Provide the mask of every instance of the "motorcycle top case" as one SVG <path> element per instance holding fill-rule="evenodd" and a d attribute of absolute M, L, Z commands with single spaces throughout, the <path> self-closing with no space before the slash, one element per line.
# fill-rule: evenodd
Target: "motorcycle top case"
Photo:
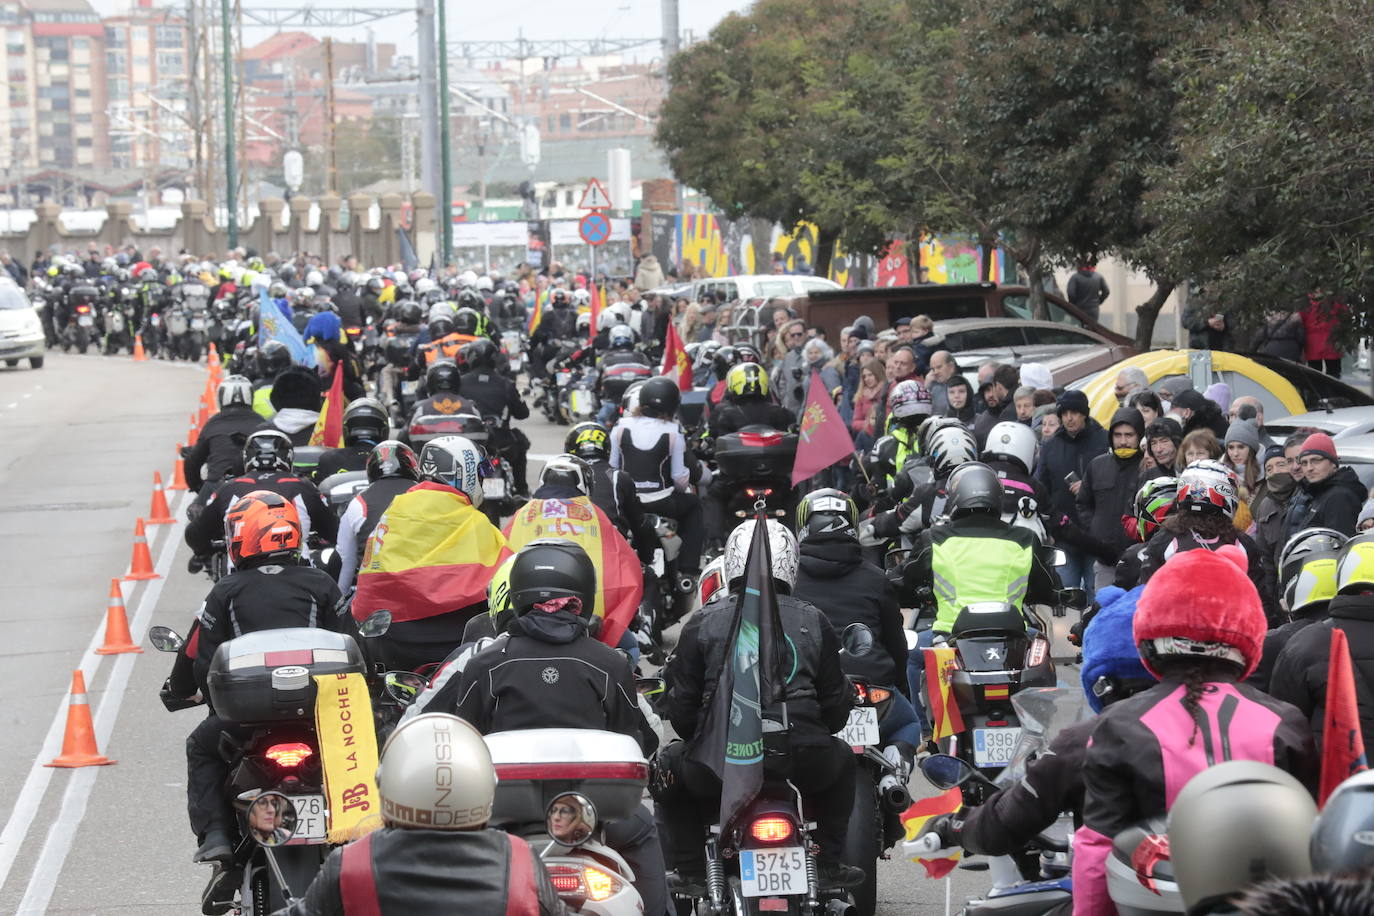
<path fill-rule="evenodd" d="M 316 628 L 284 628 L 260 631 L 235 638 L 221 645 L 212 659 L 207 679 L 210 699 L 217 714 L 238 723 L 253 724 L 313 717 L 316 692 L 315 675 L 366 673 L 366 663 L 353 637 Z"/>
<path fill-rule="evenodd" d="M 600 820 L 630 817 L 639 806 L 648 777 L 648 765 L 635 739 L 619 733 L 587 729 L 552 729 L 498 731 L 485 737 L 498 776 L 492 822 L 509 825 L 543 823 L 549 803 L 562 794 L 576 791 L 592 801 Z"/>
<path fill-rule="evenodd" d="M 715 458 L 721 475 L 732 480 L 754 480 L 790 477 L 796 454 L 799 436 L 763 426 L 747 426 L 740 430 L 717 438 L 715 448 Z"/>
<path fill-rule="evenodd" d="M 603 370 L 601 382 L 603 395 L 606 400 L 620 401 L 628 387 L 636 381 L 646 380 L 654 374 L 649 366 L 633 363 L 623 363 L 607 367 Z"/>

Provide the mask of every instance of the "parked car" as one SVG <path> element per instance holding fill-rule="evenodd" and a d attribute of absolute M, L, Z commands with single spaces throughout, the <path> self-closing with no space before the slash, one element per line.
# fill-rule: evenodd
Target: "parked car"
<path fill-rule="evenodd" d="M 804 275 L 741 275 L 719 278 L 702 278 L 691 281 L 691 301 L 699 301 L 706 292 L 713 294 L 717 302 L 731 302 L 764 299 L 802 297 L 818 291 L 834 291 L 843 289 L 839 284 L 826 278 Z"/>
<path fill-rule="evenodd" d="M 1374 489 L 1374 434 L 1358 434 L 1339 439 L 1336 444 L 1338 456 L 1342 465 L 1351 467 L 1366 489 Z M 1280 438 L 1277 433 L 1271 433 L 1276 439 Z M 1268 423 L 1265 430 L 1269 430 Z"/>
<path fill-rule="evenodd" d="M 1374 406 L 1323 409 L 1286 416 L 1271 420 L 1266 417 L 1265 430 L 1275 440 L 1280 441 L 1300 428 L 1314 428 L 1326 433 L 1334 439 L 1343 439 L 1374 433 Z"/>
<path fill-rule="evenodd" d="M 1018 366 L 1027 362 L 1043 363 L 1050 370 L 1056 385 L 1063 385 L 1088 373 L 1105 369 L 1137 353 L 1133 346 L 1119 344 L 1091 330 L 1048 321 L 976 318 L 935 321 L 935 333 L 945 341 L 940 348 L 950 351 L 962 369 L 976 379 L 976 368 L 989 360 Z"/>
<path fill-rule="evenodd" d="M 27 359 L 31 368 L 36 369 L 43 368 L 45 353 L 45 337 L 38 313 L 32 306 L 25 292 L 12 281 L 4 280 L 0 282 L 0 357 L 8 367 L 16 367 L 21 359 Z"/>

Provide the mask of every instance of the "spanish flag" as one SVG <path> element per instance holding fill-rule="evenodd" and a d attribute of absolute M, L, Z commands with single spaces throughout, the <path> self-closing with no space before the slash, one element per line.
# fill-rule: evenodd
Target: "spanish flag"
<path fill-rule="evenodd" d="M 932 726 L 932 738 L 937 741 L 964 731 L 965 727 L 952 689 L 951 674 L 957 666 L 954 647 L 950 646 L 924 648 L 925 685 Z"/>
<path fill-rule="evenodd" d="M 513 516 L 504 532 L 509 549 L 518 552 L 521 547 L 539 538 L 559 538 L 572 541 L 580 545 L 592 560 L 597 574 L 597 600 L 593 613 L 603 621 L 598 637 L 606 645 L 615 647 L 637 611 L 643 595 L 643 571 L 636 554 L 604 512 L 586 496 L 570 499 L 532 499 Z"/>
<path fill-rule="evenodd" d="M 922 835 L 928 822 L 936 817 L 957 812 L 963 804 L 962 790 L 957 786 L 939 795 L 918 800 L 902 813 L 900 817 L 905 829 L 905 839 L 909 842 Z M 912 858 L 925 867 L 927 877 L 937 879 L 945 876 L 954 869 L 962 854 L 960 849 L 949 856 L 935 859 Z"/>
<path fill-rule="evenodd" d="M 343 389 L 343 364 L 341 360 L 335 362 L 332 384 L 326 396 L 308 445 L 329 448 L 340 448 L 343 443 L 343 415 L 345 404 Z"/>
<path fill-rule="evenodd" d="M 547 287 L 542 291 L 536 292 L 535 302 L 528 319 L 527 334 L 532 335 L 538 327 L 541 321 L 543 311 L 549 297 L 549 288 Z"/>
<path fill-rule="evenodd" d="M 360 568 L 351 612 L 359 623 L 378 610 L 389 609 L 397 622 L 419 620 L 466 608 L 485 600 L 487 586 L 499 566 L 511 553 L 501 532 L 463 494 L 442 484 L 423 482 L 394 498 L 369 538 Z"/>

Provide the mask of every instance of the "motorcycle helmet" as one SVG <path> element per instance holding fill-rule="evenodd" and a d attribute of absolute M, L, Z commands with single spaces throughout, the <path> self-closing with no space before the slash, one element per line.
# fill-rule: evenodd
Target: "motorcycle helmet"
<path fill-rule="evenodd" d="M 666 377 L 657 377 L 646 380 L 638 389 L 638 405 L 641 413 L 665 419 L 673 419 L 681 403 L 681 393 L 677 383 Z"/>
<path fill-rule="evenodd" d="M 798 504 L 796 516 L 796 527 L 801 541 L 809 537 L 828 533 L 841 532 L 853 535 L 857 533 L 857 505 L 849 495 L 838 489 L 826 488 L 813 491 L 802 497 Z"/>
<path fill-rule="evenodd" d="M 566 453 L 577 456 L 585 461 L 604 461 L 609 459 L 610 450 L 609 441 L 609 432 L 602 424 L 592 421 L 586 421 L 578 424 L 571 428 L 565 439 L 564 448 Z"/>
<path fill-rule="evenodd" d="M 153 283 L 157 281 L 157 271 L 150 267 L 146 267 L 138 272 L 137 279 L 143 283 Z"/>
<path fill-rule="evenodd" d="M 937 478 L 942 479 L 948 477 L 953 470 L 964 463 L 975 461 L 977 457 L 977 446 L 974 434 L 961 425 L 937 429 L 930 437 L 928 457 L 932 470 Z"/>
<path fill-rule="evenodd" d="M 1303 555 L 1296 564 L 1297 570 L 1288 580 L 1284 589 L 1285 605 L 1291 615 L 1296 616 L 1317 604 L 1328 602 L 1338 593 L 1338 569 L 1342 551 L 1313 551 Z"/>
<path fill-rule="evenodd" d="M 428 325 L 431 340 L 436 341 L 454 333 L 454 320 L 451 316 L 442 313 L 437 315 L 431 313 Z"/>
<path fill-rule="evenodd" d="M 417 301 L 406 299 L 397 304 L 396 313 L 399 321 L 406 325 L 419 325 L 424 317 L 423 309 Z"/>
<path fill-rule="evenodd" d="M 590 314 L 585 312 L 577 315 L 575 326 L 577 332 L 579 336 L 583 335 L 589 332 L 590 328 Z"/>
<path fill-rule="evenodd" d="M 475 286 L 477 279 L 477 275 L 475 271 L 471 269 L 467 269 L 462 272 L 458 278 L 459 285 L 464 288 L 469 288 Z"/>
<path fill-rule="evenodd" d="M 738 351 L 735 346 L 727 344 L 721 346 L 716 352 L 712 360 L 712 370 L 716 379 L 725 380 L 731 368 L 739 363 Z"/>
<path fill-rule="evenodd" d="M 946 484 L 947 500 L 946 511 L 953 520 L 978 512 L 985 515 L 997 517 L 1001 514 L 1003 492 L 1001 481 L 993 470 L 985 464 L 970 461 L 959 465 L 951 473 Z"/>
<path fill-rule="evenodd" d="M 571 304 L 567 290 L 560 287 L 554 289 L 550 296 L 550 304 L 556 308 L 566 308 Z"/>
<path fill-rule="evenodd" d="M 453 831 L 482 829 L 490 819 L 497 778 L 487 744 L 479 732 L 464 719 L 444 713 L 424 713 L 401 723 L 391 734 L 382 748 L 375 778 L 382 805 L 381 814 L 387 826 Z"/>
<path fill-rule="evenodd" d="M 286 299 L 289 294 L 289 290 L 285 283 L 278 281 L 270 283 L 269 290 L 269 296 L 274 299 Z"/>
<path fill-rule="evenodd" d="M 580 603 L 580 612 L 584 619 L 590 619 L 593 614 L 597 590 L 596 570 L 591 560 L 580 545 L 570 540 L 545 538 L 531 541 L 517 553 L 510 572 L 510 592 L 512 608 L 516 616 L 522 616 L 534 609 L 536 605 L 562 598 L 576 598 Z"/>
<path fill-rule="evenodd" d="M 480 473 L 480 469 L 485 459 L 480 449 L 467 438 L 459 436 L 440 436 L 425 444 L 419 456 L 420 473 L 423 478 L 449 486 L 467 495 L 473 507 L 480 507 L 484 497 Z"/>
<path fill-rule="evenodd" d="M 1291 774 L 1270 765 L 1248 760 L 1231 760 L 1207 767 L 1187 781 L 1169 808 L 1168 823 L 1170 858 L 1183 902 L 1190 912 L 1216 912 L 1241 891 L 1264 880 L 1299 878 L 1313 873 L 1308 841 L 1317 812 L 1311 794 Z"/>
<path fill-rule="evenodd" d="M 1292 536 L 1284 546 L 1279 555 L 1278 566 L 1278 574 L 1280 585 L 1285 584 L 1300 567 L 1301 561 L 1306 554 L 1318 551 L 1341 551 L 1350 539 L 1342 532 L 1329 528 L 1305 528 Z"/>
<path fill-rule="evenodd" d="M 515 616 L 511 603 L 510 582 L 510 572 L 516 556 L 512 554 L 498 567 L 487 587 L 488 615 L 494 630 L 498 634 L 505 633 Z"/>
<path fill-rule="evenodd" d="M 589 306 L 591 301 L 591 295 L 589 291 L 585 289 L 578 289 L 572 292 L 572 303 L 579 308 Z"/>
<path fill-rule="evenodd" d="M 386 287 L 385 281 L 378 277 L 372 277 L 366 282 L 366 292 L 378 297 Z"/>
<path fill-rule="evenodd" d="M 280 340 L 268 340 L 258 352 L 258 369 L 261 377 L 273 379 L 282 372 L 291 367 L 293 361 L 290 349 Z"/>
<path fill-rule="evenodd" d="M 716 596 L 725 592 L 727 584 L 725 580 L 724 565 L 724 556 L 717 556 L 705 566 L 698 578 L 698 592 L 702 608 L 712 601 Z"/>
<path fill-rule="evenodd" d="M 245 377 L 241 375 L 230 375 L 222 380 L 217 388 L 217 402 L 221 409 L 231 406 L 251 406 L 253 401 L 253 394 L 252 383 Z"/>
<path fill-rule="evenodd" d="M 481 314 L 474 308 L 466 306 L 458 309 L 453 318 L 453 331 L 459 334 L 470 336 L 478 336 L 481 323 Z"/>
<path fill-rule="evenodd" d="M 608 341 L 612 350 L 632 350 L 635 342 L 633 330 L 628 325 L 618 324 L 611 328 L 608 334 Z"/>
<path fill-rule="evenodd" d="M 931 436 L 940 429 L 962 427 L 963 423 L 958 418 L 943 416 L 931 416 L 922 421 L 917 430 L 917 448 L 919 453 L 923 455 L 929 455 L 929 445 Z"/>
<path fill-rule="evenodd" d="M 799 563 L 799 551 L 796 537 L 782 524 L 769 518 L 766 522 L 773 578 L 790 592 L 796 582 Z M 732 587 L 743 577 L 757 520 L 749 518 L 740 523 L 728 536 L 724 551 L 724 571 L 727 584 Z"/>
<path fill-rule="evenodd" d="M 1239 503 L 1239 488 L 1236 474 L 1232 469 L 1218 461 L 1206 459 L 1190 463 L 1178 476 L 1179 489 L 1176 503 L 1179 511 L 1202 513 L 1220 513 L 1233 518 Z"/>
<path fill-rule="evenodd" d="M 274 428 L 267 428 L 250 433 L 245 441 L 243 449 L 243 462 L 245 469 L 261 473 L 270 472 L 285 472 L 291 470 L 293 459 L 293 446 L 290 438 L 281 430 Z"/>
<path fill-rule="evenodd" d="M 1374 535 L 1364 534 L 1351 539 L 1340 549 L 1336 574 L 1338 594 L 1360 594 L 1374 590 Z"/>
<path fill-rule="evenodd" d="M 439 288 L 434 280 L 422 275 L 421 277 L 412 277 L 412 282 L 414 291 L 417 296 L 423 296 Z"/>
<path fill-rule="evenodd" d="M 1013 421 L 1004 421 L 993 426 L 988 434 L 982 455 L 983 459 L 1007 461 L 1019 465 L 1023 472 L 1029 474 L 1035 467 L 1035 461 L 1038 448 L 1038 441 L 1034 432 L 1027 425 Z"/>
<path fill-rule="evenodd" d="M 374 482 L 383 478 L 396 477 L 419 481 L 420 477 L 418 457 L 409 446 L 399 441 L 388 439 L 374 446 L 368 456 L 366 464 L 366 471 L 369 482 Z"/>
<path fill-rule="evenodd" d="M 741 363 L 730 368 L 725 378 L 727 390 L 733 398 L 746 397 L 766 398 L 768 394 L 768 376 L 761 365 L 753 363 Z"/>
<path fill-rule="evenodd" d="M 640 404 L 639 399 L 641 390 L 645 383 L 645 379 L 631 383 L 622 395 L 620 408 L 623 415 L 634 415 L 639 409 Z"/>
<path fill-rule="evenodd" d="M 321 271 L 317 269 L 311 269 L 305 274 L 304 285 L 309 287 L 316 288 L 324 284 L 324 277 Z"/>
<path fill-rule="evenodd" d="M 490 372 L 495 370 L 497 358 L 499 351 L 495 343 L 488 338 L 482 337 L 463 346 L 461 353 L 465 365 L 473 370 Z"/>
<path fill-rule="evenodd" d="M 442 391 L 456 396 L 461 390 L 461 376 L 458 366 L 452 360 L 440 359 L 431 364 L 427 370 L 425 383 L 428 394 L 432 397 Z"/>
<path fill-rule="evenodd" d="M 1335 876 L 1365 872 L 1374 862 L 1374 770 L 1366 770 L 1344 780 L 1331 792 L 1312 827 L 1310 842 L 1311 864 L 1316 872 Z"/>
<path fill-rule="evenodd" d="M 914 380 L 908 379 L 898 383 L 889 394 L 887 404 L 889 414 L 896 419 L 909 421 L 918 416 L 929 416 L 933 408 L 930 393 L 922 384 Z"/>
<path fill-rule="evenodd" d="M 577 491 L 580 495 L 587 496 L 591 494 L 594 478 L 593 471 L 586 461 L 572 454 L 564 454 L 553 457 L 546 463 L 541 471 L 539 479 L 540 486 L 553 485 L 566 487 Z"/>
<path fill-rule="evenodd" d="M 1125 524 L 1128 534 L 1136 541 L 1141 543 L 1148 541 L 1165 519 L 1175 507 L 1179 484 L 1175 477 L 1156 477 L 1144 483 L 1139 489 L 1133 501 L 1132 515 L 1126 517 Z"/>
<path fill-rule="evenodd" d="M 739 363 L 762 363 L 761 355 L 757 348 L 749 344 L 740 344 L 735 347 Z"/>
<path fill-rule="evenodd" d="M 314 301 L 315 295 L 314 290 L 308 287 L 300 287 L 291 292 L 291 303 L 294 308 L 298 308 L 310 310 Z"/>
<path fill-rule="evenodd" d="M 235 567 L 241 568 L 277 560 L 287 560 L 300 550 L 302 543 L 302 530 L 298 512 L 294 502 L 273 491 L 255 489 L 233 503 L 225 517 L 225 536 L 231 561 Z"/>
<path fill-rule="evenodd" d="M 344 411 L 342 420 L 343 438 L 346 445 L 373 445 L 387 438 L 390 433 L 389 417 L 386 410 L 378 400 L 368 397 L 363 397 L 350 402 Z"/>
<path fill-rule="evenodd" d="M 493 279 L 489 276 L 484 275 L 478 277 L 476 281 L 476 287 L 479 292 L 491 292 L 494 288 Z"/>

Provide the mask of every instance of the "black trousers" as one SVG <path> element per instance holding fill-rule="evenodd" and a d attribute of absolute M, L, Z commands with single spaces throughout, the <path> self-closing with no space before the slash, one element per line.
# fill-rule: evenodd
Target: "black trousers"
<path fill-rule="evenodd" d="M 1309 366 L 1330 376 L 1337 379 L 1341 378 L 1341 359 L 1314 359 L 1308 361 Z"/>
<path fill-rule="evenodd" d="M 765 765 L 769 776 L 788 778 L 801 793 L 806 816 L 817 823 L 812 838 L 818 846 L 820 862 L 838 862 L 854 803 L 855 762 L 852 750 L 833 737 L 827 745 L 794 745 L 788 757 L 779 759 L 776 769 L 771 759 Z M 673 867 L 692 873 L 702 872 L 705 832 L 718 815 L 720 782 L 710 768 L 687 757 L 687 742 L 676 742 L 659 751 L 659 765 L 673 774 L 672 785 L 654 790 L 665 849 Z"/>
<path fill-rule="evenodd" d="M 704 525 L 702 499 L 695 494 L 674 490 L 670 496 L 644 503 L 644 512 L 674 518 L 678 523 L 678 533 L 682 541 L 682 547 L 678 562 L 679 572 L 694 577 L 700 572 L 701 558 L 704 541 Z"/>
<path fill-rule="evenodd" d="M 199 723 L 188 737 L 186 745 L 188 818 L 199 843 L 203 842 L 207 832 L 213 829 L 223 830 L 232 837 L 236 829 L 236 819 L 224 786 L 229 774 L 229 764 L 219 751 L 220 733 L 227 731 L 235 735 L 241 735 L 244 729 L 212 713 Z"/>

